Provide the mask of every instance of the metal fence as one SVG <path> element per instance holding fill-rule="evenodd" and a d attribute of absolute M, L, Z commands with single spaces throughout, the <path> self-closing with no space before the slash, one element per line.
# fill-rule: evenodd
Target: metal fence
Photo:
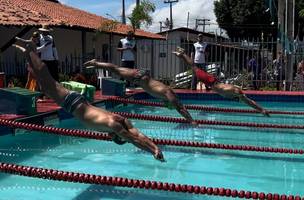
<path fill-rule="evenodd" d="M 246 88 L 253 89 L 282 90 L 302 90 L 304 84 L 302 76 L 297 73 L 297 64 L 303 59 L 304 49 L 304 45 L 298 41 L 297 47 L 293 52 L 276 54 L 278 46 L 277 40 L 271 39 L 266 40 L 252 39 L 243 40 L 237 39 L 231 39 L 231 40 L 216 42 L 208 42 L 207 52 L 206 56 L 207 64 L 215 64 L 218 68 L 218 74 L 223 81 L 239 85 Z M 145 41 L 139 41 L 137 44 L 139 48 L 137 51 L 137 68 L 146 68 L 151 65 L 151 71 L 154 78 L 161 80 L 174 80 L 176 74 L 189 70 L 190 68 L 173 55 L 172 52 L 179 46 L 185 49 L 185 51 L 189 56 L 193 50 L 193 42 L 183 41 L 175 41 L 169 40 L 165 41 L 154 41 L 150 44 Z M 289 62 L 287 64 L 287 57 Z"/>
<path fill-rule="evenodd" d="M 297 43 L 297 49 L 288 56 L 291 63 L 287 66 L 285 52 L 279 59 L 277 53 L 277 40 L 267 40 L 249 39 L 245 40 L 233 39 L 231 40 L 216 42 L 209 42 L 206 56 L 208 64 L 215 64 L 218 68 L 218 74 L 224 81 L 240 85 L 247 88 L 258 89 L 263 89 L 284 90 L 288 84 L 292 86 L 292 90 L 304 90 L 304 79 L 301 75 L 297 74 L 297 64 L 303 59 L 304 47 L 303 43 Z M 182 61 L 175 57 L 172 53 L 178 46 L 183 47 L 189 56 L 193 50 L 193 42 L 178 40 L 137 40 L 136 68 L 142 68 L 149 69 L 153 78 L 169 83 L 172 82 L 177 74 L 190 70 L 190 67 L 185 65 Z M 61 74 L 69 75 L 83 70 L 82 66 L 83 62 L 95 57 L 100 60 L 111 62 L 120 65 L 120 54 L 116 50 L 117 46 L 111 46 L 108 50 L 107 56 L 109 55 L 106 59 L 92 53 L 84 56 L 73 54 L 67 56 L 61 60 L 59 70 Z M 16 56 L 5 60 L 0 59 L 0 71 L 4 72 L 8 75 L 24 76 L 26 74 L 25 59 Z M 288 80 L 287 75 L 290 76 Z"/>

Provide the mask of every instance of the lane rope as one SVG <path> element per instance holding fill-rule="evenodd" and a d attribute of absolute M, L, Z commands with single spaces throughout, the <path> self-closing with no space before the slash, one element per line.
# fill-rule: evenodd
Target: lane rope
<path fill-rule="evenodd" d="M 177 146 L 190 147 L 201 148 L 218 149 L 227 150 L 242 151 L 265 152 L 271 153 L 290 154 L 303 154 L 304 150 L 300 149 L 281 148 L 269 147 L 258 146 L 244 145 L 222 144 L 214 143 L 206 143 L 202 142 L 192 141 L 173 140 L 165 139 L 151 138 L 154 143 L 160 145 Z M 100 140 L 111 141 L 111 137 L 105 133 L 97 132 L 82 130 L 68 129 L 53 127 L 39 125 L 26 123 L 0 119 L 0 125 L 7 126 L 7 127 L 25 129 L 30 130 L 50 133 L 60 135 L 79 137 Z"/>
<path fill-rule="evenodd" d="M 291 195 L 272 193 L 268 193 L 252 191 L 248 191 L 225 188 L 202 186 L 187 184 L 181 184 L 147 180 L 131 179 L 122 177 L 106 176 L 97 175 L 93 174 L 81 173 L 65 171 L 50 169 L 27 166 L 5 163 L 0 162 L 0 171 L 4 173 L 14 174 L 22 176 L 31 177 L 61 181 L 78 183 L 91 184 L 113 186 L 125 187 L 130 188 L 138 188 L 148 190 L 154 190 L 184 193 L 194 194 L 198 195 L 221 196 L 236 198 L 256 199 L 279 200 L 301 200 L 301 196 L 295 195 Z"/>
<path fill-rule="evenodd" d="M 213 107 L 196 105 L 184 105 L 186 109 L 192 110 L 196 110 L 212 112 L 224 112 L 229 113 L 227 112 L 238 113 L 261 113 L 255 110 L 247 109 L 226 108 Z M 110 97 L 106 99 L 109 101 L 110 101 L 122 103 L 133 104 L 143 105 L 147 106 L 164 107 L 164 103 L 156 102 L 151 102 L 142 100 L 138 100 L 126 99 L 118 97 Z M 304 115 L 304 111 L 283 111 L 269 110 L 269 113 L 272 114 L 293 115 Z"/>
<path fill-rule="evenodd" d="M 220 121 L 202 120 L 194 120 L 197 124 L 212 125 L 236 126 L 243 127 L 248 127 L 265 128 L 286 129 L 304 129 L 304 125 L 289 125 L 273 124 L 257 123 L 237 122 Z M 158 121 L 162 122 L 175 123 L 190 123 L 184 118 L 180 118 L 163 116 L 149 115 L 138 114 L 134 113 L 120 112 L 111 112 L 122 116 L 123 116 L 127 118 L 143 120 Z"/>

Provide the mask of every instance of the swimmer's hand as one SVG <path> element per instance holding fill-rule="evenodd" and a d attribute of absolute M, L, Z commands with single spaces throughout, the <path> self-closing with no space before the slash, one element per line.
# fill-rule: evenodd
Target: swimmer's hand
<path fill-rule="evenodd" d="M 269 117 L 270 117 L 270 115 L 268 111 L 267 110 L 263 110 L 262 113 L 264 116 Z"/>
<path fill-rule="evenodd" d="M 97 64 L 97 60 L 95 59 L 91 59 L 93 60 L 88 61 L 83 64 L 86 68 L 86 69 L 90 69 L 95 68 Z"/>
<path fill-rule="evenodd" d="M 194 125 L 197 126 L 199 124 L 195 121 L 193 119 L 190 123 L 192 124 L 190 125 Z"/>
<path fill-rule="evenodd" d="M 160 150 L 158 151 L 154 154 L 154 157 L 155 159 L 160 161 L 161 162 L 166 162 L 166 160 L 165 160 L 163 155 L 161 151 Z"/>

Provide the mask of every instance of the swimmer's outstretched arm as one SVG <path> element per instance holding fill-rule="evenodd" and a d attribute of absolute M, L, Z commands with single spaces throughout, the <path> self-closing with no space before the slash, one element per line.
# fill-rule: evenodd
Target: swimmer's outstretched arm
<path fill-rule="evenodd" d="M 242 94 L 244 95 L 240 96 L 240 101 L 241 101 L 255 109 L 260 112 L 264 115 L 268 117 L 270 117 L 270 115 L 268 111 L 263 108 L 254 101 L 249 98 L 246 95 Z"/>
<path fill-rule="evenodd" d="M 92 128 L 100 129 L 100 128 L 104 127 L 118 135 L 118 136 L 140 148 L 153 154 L 155 158 L 161 161 L 165 161 L 164 160 L 161 150 L 146 136 L 133 127 L 129 121 L 119 115 L 115 115 L 104 110 L 93 106 L 86 103 L 81 103 L 73 113 L 73 115 Z M 40 84 L 42 89 L 45 94 L 53 99 L 57 104 L 62 105 L 66 97 L 69 93 L 69 90 L 65 89 L 63 86 L 53 79 L 48 70 L 44 62 L 43 63 L 35 52 L 34 43 L 28 43 L 26 48 L 20 47 L 17 44 L 16 47 L 24 52 L 34 72 L 37 77 L 37 80 Z"/>

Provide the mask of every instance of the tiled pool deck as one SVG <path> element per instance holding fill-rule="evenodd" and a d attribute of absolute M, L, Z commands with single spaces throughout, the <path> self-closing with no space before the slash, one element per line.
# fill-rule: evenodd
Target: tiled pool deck
<path fill-rule="evenodd" d="M 275 91 L 263 91 L 246 90 L 244 93 L 258 101 L 265 101 L 269 100 L 286 102 L 291 101 L 295 102 L 304 101 L 304 92 L 297 92 Z M 219 100 L 224 99 L 212 91 L 204 91 L 206 90 L 197 91 L 182 89 L 178 89 L 174 91 L 182 98 L 184 97 L 188 99 L 200 99 L 202 98 L 210 100 Z M 38 101 L 37 104 L 37 110 L 38 114 L 40 114 L 55 111 L 60 109 L 61 107 L 56 104 L 52 99 L 46 99 L 48 100 Z M 137 89 L 127 93 L 128 96 L 135 95 L 135 98 L 144 99 L 149 97 L 143 90 Z M 101 95 L 103 94 L 99 91 L 96 91 L 94 98 L 95 102 L 106 99 L 110 96 Z M 2 115 L 0 115 L 0 118 L 15 119 L 21 117 L 29 117 L 26 116 Z"/>

